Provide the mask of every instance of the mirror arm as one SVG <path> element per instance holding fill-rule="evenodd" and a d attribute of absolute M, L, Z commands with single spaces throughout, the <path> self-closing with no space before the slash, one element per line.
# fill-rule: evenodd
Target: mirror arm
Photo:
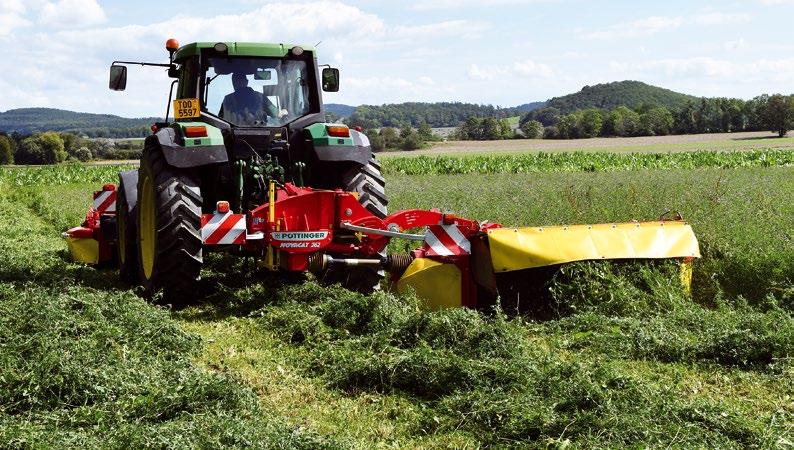
<path fill-rule="evenodd" d="M 114 65 L 119 65 L 123 64 L 134 65 L 147 66 L 166 67 L 171 68 L 174 64 L 154 63 L 139 62 L 121 61 L 115 61 L 111 64 Z"/>
<path fill-rule="evenodd" d="M 166 123 L 170 122 L 168 120 L 173 93 L 173 89 L 175 84 L 179 81 L 178 80 L 174 80 L 171 85 L 169 93 L 169 95 L 166 112 L 164 122 Z"/>

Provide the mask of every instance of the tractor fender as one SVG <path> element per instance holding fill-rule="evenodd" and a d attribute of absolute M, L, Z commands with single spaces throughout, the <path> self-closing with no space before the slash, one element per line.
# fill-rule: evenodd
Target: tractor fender
<path fill-rule="evenodd" d="M 325 162 L 354 162 L 360 165 L 365 165 L 369 163 L 372 153 L 369 140 L 366 135 L 355 130 L 350 130 L 350 134 L 353 141 L 354 146 L 340 145 L 315 145 L 314 150 L 317 160 Z"/>
<path fill-rule="evenodd" d="M 177 135 L 176 129 L 169 127 L 160 129 L 155 135 L 147 137 L 147 141 L 150 140 L 155 141 L 162 151 L 167 163 L 171 166 L 178 168 L 190 168 L 213 164 L 228 162 L 228 155 L 224 145 L 215 145 L 187 147 L 179 144 L 180 139 Z"/>
<path fill-rule="evenodd" d="M 128 205 L 128 213 L 132 214 L 137 204 L 138 169 L 134 170 L 119 172 L 119 176 L 120 184 L 124 186 L 124 191 L 127 207 Z"/>

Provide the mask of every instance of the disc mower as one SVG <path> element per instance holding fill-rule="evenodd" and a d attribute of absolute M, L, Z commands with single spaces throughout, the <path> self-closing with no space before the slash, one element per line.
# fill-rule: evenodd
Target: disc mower
<path fill-rule="evenodd" d="M 232 42 L 178 44 L 173 38 L 167 42 L 168 64 L 118 61 L 111 64 L 109 85 L 112 90 L 125 90 L 128 64 L 163 67 L 173 79 L 165 121 L 152 125 L 153 134 L 146 138 L 139 169 L 119 173 L 119 181 L 96 192 L 84 224 L 65 233 L 73 258 L 89 264 L 117 265 L 122 279 L 142 286 L 147 297 L 161 290 L 166 300 L 186 302 L 197 296 L 199 278 L 205 254 L 217 251 L 256 259 L 267 270 L 282 272 L 314 272 L 319 279 L 364 292 L 378 288 L 388 273 L 390 285 L 398 291 L 412 290 L 432 308 L 459 306 L 483 309 L 519 292 L 501 282 L 507 274 L 530 280 L 532 272 L 576 261 L 616 259 L 679 259 L 682 263 L 682 282 L 690 282 L 689 262 L 700 254 L 692 228 L 676 214 L 648 222 L 515 228 L 459 217 L 442 211 L 412 209 L 388 213 L 384 179 L 366 136 L 359 130 L 326 121 L 320 93 L 339 90 L 339 70 L 318 66 L 316 51 L 310 46 Z M 417 242 L 415 251 L 387 255 L 387 246 L 393 237 Z"/>

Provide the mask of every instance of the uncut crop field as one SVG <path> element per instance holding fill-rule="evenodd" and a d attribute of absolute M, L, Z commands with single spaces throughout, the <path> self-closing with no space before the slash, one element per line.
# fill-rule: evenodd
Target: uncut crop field
<path fill-rule="evenodd" d="M 366 296 L 304 280 L 285 280 L 259 272 L 242 261 L 216 254 L 207 258 L 200 303 L 178 311 L 144 302 L 112 272 L 70 263 L 59 233 L 82 220 L 92 189 L 113 179 L 117 167 L 64 166 L 36 169 L 0 169 L 0 441 L 13 447 L 120 448 L 249 447 L 262 448 L 790 448 L 794 443 L 794 177 L 792 152 L 760 150 L 737 153 L 649 156 L 594 154 L 396 160 L 384 161 L 391 209 L 437 207 L 464 216 L 511 226 L 652 219 L 669 209 L 679 210 L 694 228 L 704 257 L 696 262 L 691 297 L 680 288 L 675 265 L 584 263 L 566 266 L 548 286 L 554 317 L 544 321 L 464 310 L 426 311 L 417 299 L 385 292 Z"/>

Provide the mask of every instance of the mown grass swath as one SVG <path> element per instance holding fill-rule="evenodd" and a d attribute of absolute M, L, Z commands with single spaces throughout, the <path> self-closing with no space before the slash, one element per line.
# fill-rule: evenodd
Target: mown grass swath
<path fill-rule="evenodd" d="M 121 286 L 113 275 L 68 263 L 57 231 L 35 214 L 21 201 L 14 201 L 1 192 L 0 197 L 0 307 L 0 441 L 5 446 L 24 448 L 83 448 L 279 447 L 315 448 L 329 446 L 326 440 L 291 426 L 261 408 L 255 393 L 232 377 L 200 369 L 191 361 L 202 345 L 198 336 L 185 334 L 165 310 L 151 306 Z"/>
<path fill-rule="evenodd" d="M 307 348 L 309 357 L 301 361 L 308 373 L 323 376 L 330 385 L 347 392 L 405 393 L 424 405 L 426 414 L 418 426 L 426 434 L 465 428 L 488 446 L 513 442 L 558 443 L 567 439 L 579 445 L 617 447 L 641 443 L 652 446 L 666 444 L 679 429 L 678 440 L 682 445 L 729 446 L 765 446 L 786 433 L 786 427 L 775 422 L 788 416 L 782 411 L 749 417 L 733 401 L 690 397 L 656 378 L 652 373 L 627 373 L 620 359 L 624 358 L 709 366 L 715 363 L 726 367 L 755 367 L 762 372 L 752 377 L 771 382 L 790 370 L 784 358 L 792 351 L 794 326 L 786 311 L 757 312 L 736 320 L 747 311 L 706 312 L 699 305 L 682 303 L 673 312 L 644 307 L 624 320 L 634 320 L 635 334 L 644 328 L 653 330 L 647 341 L 626 342 L 636 337 L 622 332 L 596 305 L 591 314 L 572 316 L 582 323 L 565 322 L 565 333 L 557 322 L 529 325 L 498 312 L 486 315 L 461 308 L 429 313 L 419 308 L 415 299 L 381 294 L 368 297 L 346 291 L 307 284 L 283 292 L 259 313 L 262 329 L 274 330 L 284 341 Z M 612 292 L 620 301 L 632 302 L 631 290 Z M 693 324 L 708 319 L 714 325 L 699 331 Z M 593 348 L 579 348 L 569 340 L 586 343 L 590 334 Z M 779 386 L 786 391 L 794 387 L 789 379 Z M 779 325 L 771 330 L 765 328 L 774 322 Z"/>
<path fill-rule="evenodd" d="M 671 153 L 632 153 L 628 154 L 591 152 L 531 153 L 511 155 L 484 155 L 459 157 L 443 156 L 419 156 L 410 158 L 394 157 L 383 157 L 383 173 L 388 174 L 427 175 L 436 174 L 480 174 L 558 172 L 583 172 L 619 171 L 643 169 L 690 169 L 716 167 L 723 168 L 783 166 L 794 165 L 794 152 L 787 150 L 756 150 L 743 152 L 714 152 L 702 151 Z"/>

